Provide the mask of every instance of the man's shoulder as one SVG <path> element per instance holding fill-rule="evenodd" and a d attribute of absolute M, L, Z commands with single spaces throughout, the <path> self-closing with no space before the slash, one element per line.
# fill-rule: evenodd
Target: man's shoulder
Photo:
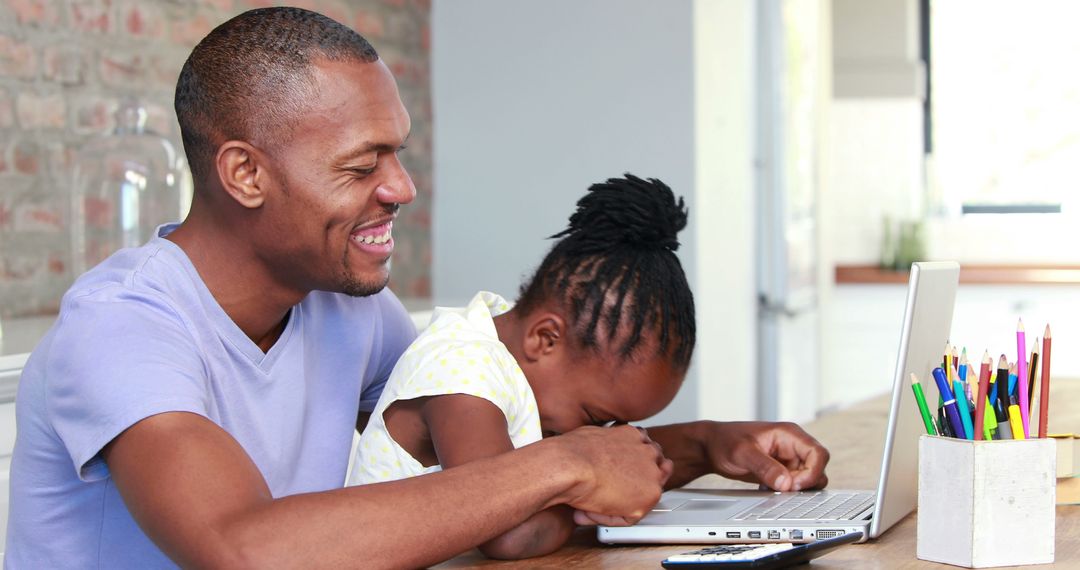
<path fill-rule="evenodd" d="M 162 240 L 154 240 L 142 247 L 120 250 L 80 277 L 65 294 L 61 301 L 58 318 L 47 345 L 57 344 L 67 351 L 73 346 L 90 346 L 99 347 L 123 338 L 130 342 L 153 342 L 157 339 L 167 339 L 171 342 L 191 339 L 190 329 L 199 325 L 191 320 L 198 312 L 190 309 L 200 303 L 198 294 L 190 277 L 174 254 Z"/>
<path fill-rule="evenodd" d="M 137 301 L 147 299 L 160 299 L 176 296 L 178 290 L 190 290 L 192 283 L 190 273 L 164 240 L 156 239 L 140 247 L 120 250 L 78 278 L 65 294 L 61 303 L 61 312 L 68 306 L 86 302 Z"/>

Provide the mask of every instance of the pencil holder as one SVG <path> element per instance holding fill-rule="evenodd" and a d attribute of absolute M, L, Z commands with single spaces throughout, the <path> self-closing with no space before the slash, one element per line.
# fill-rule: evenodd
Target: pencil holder
<path fill-rule="evenodd" d="M 919 447 L 919 481 L 917 523 L 917 558 L 925 560 L 972 568 L 1053 563 L 1055 532 L 1055 475 L 1056 445 L 1052 439 L 977 441 L 923 435 Z"/>

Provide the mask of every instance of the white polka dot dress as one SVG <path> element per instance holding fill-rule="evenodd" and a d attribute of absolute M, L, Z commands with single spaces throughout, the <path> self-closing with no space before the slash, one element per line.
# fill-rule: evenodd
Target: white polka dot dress
<path fill-rule="evenodd" d="M 480 291 L 465 308 L 436 308 L 430 324 L 403 354 L 387 382 L 381 397 L 360 439 L 348 485 L 354 485 L 395 480 L 440 470 L 439 466 L 424 467 L 396 443 L 390 436 L 383 421 L 382 413 L 395 401 L 448 394 L 468 394 L 490 401 L 501 409 L 507 420 L 508 433 L 515 448 L 541 440 L 540 420 L 533 392 L 516 361 L 497 336 L 493 318 L 509 310 L 511 305 L 499 295 Z"/>

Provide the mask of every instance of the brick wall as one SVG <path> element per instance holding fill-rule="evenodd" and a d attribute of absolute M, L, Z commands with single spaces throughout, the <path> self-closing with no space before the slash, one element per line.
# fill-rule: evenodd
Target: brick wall
<path fill-rule="evenodd" d="M 0 318 L 55 312 L 61 296 L 73 280 L 70 258 L 68 165 L 74 152 L 90 137 L 112 130 L 112 114 L 123 95 L 135 94 L 149 107 L 149 127 L 180 145 L 172 101 L 176 77 L 192 46 L 215 26 L 241 11 L 279 3 L 257 0 L 0 0 Z M 431 108 L 428 68 L 430 0 L 298 0 L 289 4 L 316 10 L 352 27 L 371 41 L 396 76 L 413 125 L 408 149 L 401 155 L 418 188 L 417 201 L 404 209 L 395 230 L 396 251 L 391 286 L 401 297 L 430 297 Z"/>

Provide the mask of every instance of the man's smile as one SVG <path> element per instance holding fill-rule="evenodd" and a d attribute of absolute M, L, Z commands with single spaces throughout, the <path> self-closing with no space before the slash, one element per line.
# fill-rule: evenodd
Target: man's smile
<path fill-rule="evenodd" d="M 350 235 L 350 239 L 356 246 L 365 251 L 385 255 L 390 253 L 393 249 L 392 227 L 393 223 L 391 220 L 378 225 L 361 228 L 353 231 Z"/>

